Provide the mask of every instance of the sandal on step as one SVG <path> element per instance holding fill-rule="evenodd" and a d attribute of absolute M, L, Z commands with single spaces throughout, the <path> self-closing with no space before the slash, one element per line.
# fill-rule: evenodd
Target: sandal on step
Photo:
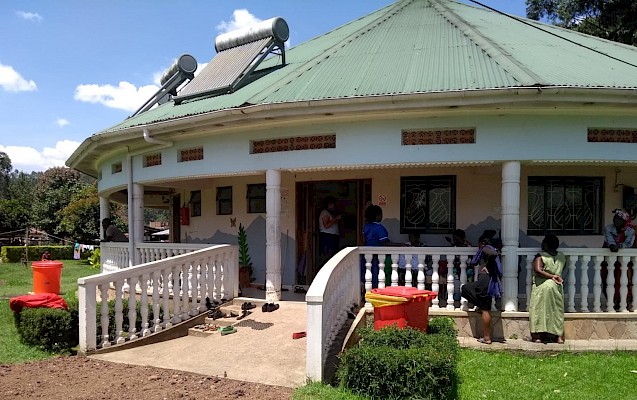
<path fill-rule="evenodd" d="M 478 342 L 484 344 L 490 344 L 493 342 L 490 340 L 485 340 L 484 338 L 480 338 L 479 340 L 478 338 Z"/>

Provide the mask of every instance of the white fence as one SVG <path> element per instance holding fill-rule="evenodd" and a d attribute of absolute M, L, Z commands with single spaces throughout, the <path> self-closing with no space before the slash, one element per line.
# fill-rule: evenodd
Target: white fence
<path fill-rule="evenodd" d="M 146 243 L 137 243 L 134 250 L 139 254 L 140 264 L 163 259 L 183 254 L 211 246 L 211 244 L 166 243 Z M 108 272 L 124 268 L 128 268 L 130 264 L 129 249 L 129 244 L 126 242 L 105 242 L 101 244 L 101 252 L 102 272 Z"/>
<path fill-rule="evenodd" d="M 85 352 L 134 340 L 171 327 L 175 324 L 207 311 L 204 298 L 208 297 L 211 301 L 230 300 L 238 295 L 238 254 L 236 246 L 226 245 L 215 245 L 199 250 L 184 249 L 187 253 L 168 258 L 152 261 L 136 266 L 116 270 L 78 279 L 79 293 L 79 307 L 80 351 Z M 104 247 L 114 249 L 107 254 L 115 258 L 125 254 L 118 245 Z M 137 321 L 138 302 L 142 324 L 139 329 L 127 321 Z M 114 301 L 114 311 L 113 320 L 109 315 L 108 299 Z M 125 300 L 128 304 L 127 310 L 123 309 Z M 129 328 L 124 330 L 125 319 Z M 98 298 L 101 304 L 98 311 Z"/>
<path fill-rule="evenodd" d="M 452 310 L 467 308 L 467 300 L 459 297 L 460 287 L 468 281 L 467 267 L 469 261 L 478 248 L 436 247 L 360 247 L 344 249 L 323 266 L 315 278 L 306 295 L 307 309 L 307 375 L 312 380 L 322 380 L 325 362 L 336 335 L 342 328 L 351 307 L 360 303 L 363 293 L 371 290 L 375 281 L 380 289 L 389 284 L 396 287 L 399 283 L 399 266 L 405 266 L 404 278 L 405 284 L 423 289 L 431 285 L 431 290 L 440 294 L 442 286 L 446 287 L 446 298 L 435 298 L 430 307 Z M 614 254 L 604 248 L 563 248 L 567 263 L 564 272 L 565 312 L 614 312 L 616 307 L 620 313 L 635 309 L 637 299 L 628 295 L 629 291 L 637 294 L 637 279 L 629 280 L 629 263 L 637 264 L 637 249 L 626 249 Z M 530 297 L 533 261 L 540 248 L 517 248 L 518 268 L 517 272 L 518 292 L 516 302 L 518 311 L 527 311 L 526 299 Z M 614 305 L 615 279 L 613 272 L 615 268 L 619 274 L 618 305 Z M 605 280 L 602 273 L 604 264 L 610 266 Z M 439 276 L 440 267 L 446 267 L 446 276 Z M 371 267 L 379 263 L 378 271 Z M 469 276 L 478 276 L 476 270 Z M 606 285 L 608 296 L 604 294 Z"/>

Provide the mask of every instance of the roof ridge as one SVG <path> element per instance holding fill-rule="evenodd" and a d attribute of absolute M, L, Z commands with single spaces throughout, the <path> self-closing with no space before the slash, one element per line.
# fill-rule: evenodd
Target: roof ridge
<path fill-rule="evenodd" d="M 385 8 L 390 8 L 387 12 L 381 14 L 376 18 L 357 30 L 348 35 L 318 55 L 305 62 L 292 72 L 284 76 L 276 82 L 270 85 L 268 89 L 260 91 L 251 98 L 256 96 L 263 97 L 267 96 L 281 89 L 278 83 L 282 81 L 297 79 L 312 68 L 319 63 L 335 54 L 341 49 L 363 34 L 370 31 L 378 26 L 382 23 L 396 14 L 414 0 L 399 0 L 391 6 L 387 6 L 362 17 L 364 18 L 377 12 Z M 320 36 L 324 36 L 350 24 L 354 22 L 355 20 L 343 25 L 342 25 L 329 32 L 310 40 L 314 40 Z M 294 75 L 292 78 L 290 75 Z"/>
<path fill-rule="evenodd" d="M 515 80 L 519 81 L 524 86 L 529 86 L 546 85 L 540 77 L 515 59 L 504 49 L 499 45 L 486 37 L 460 16 L 442 3 L 447 0 L 429 0 L 438 13 L 450 23 L 454 25 L 470 40 L 475 43 L 483 51 L 505 70 L 509 72 Z"/>

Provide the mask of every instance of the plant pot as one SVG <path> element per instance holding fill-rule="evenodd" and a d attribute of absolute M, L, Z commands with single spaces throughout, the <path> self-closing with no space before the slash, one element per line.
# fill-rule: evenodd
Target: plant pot
<path fill-rule="evenodd" d="M 250 286 L 251 268 L 251 267 L 242 266 L 239 270 L 239 288 L 245 288 Z"/>

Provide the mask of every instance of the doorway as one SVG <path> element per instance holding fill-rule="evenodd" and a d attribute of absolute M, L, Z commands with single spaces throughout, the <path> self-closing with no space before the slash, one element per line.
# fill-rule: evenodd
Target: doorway
<path fill-rule="evenodd" d="M 309 285 L 320 268 L 322 260 L 319 259 L 319 232 L 318 219 L 323 207 L 325 198 L 330 196 L 336 199 L 336 213 L 342 216 L 339 225 L 340 241 L 339 245 L 341 249 L 347 247 L 360 245 L 361 241 L 365 205 L 371 201 L 371 180 L 341 180 L 333 181 L 298 182 L 296 186 L 297 205 L 296 210 L 297 264 L 295 278 L 296 285 Z"/>

